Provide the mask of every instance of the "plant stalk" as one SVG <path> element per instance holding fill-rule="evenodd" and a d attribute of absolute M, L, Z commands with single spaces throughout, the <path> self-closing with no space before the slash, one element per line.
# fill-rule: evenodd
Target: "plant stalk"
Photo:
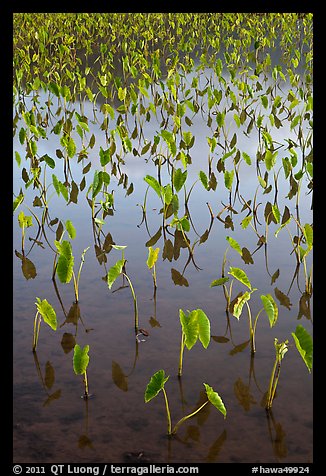
<path fill-rule="evenodd" d="M 139 326 L 138 309 L 136 296 L 130 279 L 127 274 L 123 272 L 123 276 L 125 276 L 129 284 L 133 298 L 134 304 L 135 323 L 135 330 L 138 334 Z"/>
<path fill-rule="evenodd" d="M 166 392 L 164 388 L 162 388 L 163 393 L 165 401 L 167 417 L 167 433 L 169 436 L 172 434 L 171 427 L 172 429 L 171 421 L 171 417 L 169 407 L 168 400 Z"/>
<path fill-rule="evenodd" d="M 182 330 L 181 331 L 181 338 L 180 349 L 179 360 L 178 377 L 181 377 L 182 375 L 183 359 L 183 355 L 185 344 L 184 334 Z"/>
<path fill-rule="evenodd" d="M 190 414 L 187 415 L 180 419 L 176 424 L 173 429 L 171 434 L 175 434 L 177 430 L 182 423 L 196 414 L 208 403 L 209 403 L 209 400 L 208 400 L 202 404 L 199 408 Z"/>
<path fill-rule="evenodd" d="M 85 374 L 84 372 L 83 376 L 85 389 L 84 398 L 87 399 L 89 398 L 89 389 L 88 384 L 87 373 L 85 370 Z"/>

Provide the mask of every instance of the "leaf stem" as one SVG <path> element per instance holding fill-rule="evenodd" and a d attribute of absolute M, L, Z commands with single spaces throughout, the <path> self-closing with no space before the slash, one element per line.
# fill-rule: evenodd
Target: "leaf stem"
<path fill-rule="evenodd" d="M 175 434 L 177 430 L 182 423 L 188 419 L 192 417 L 196 414 L 208 403 L 209 403 L 209 400 L 208 400 L 204 402 L 198 409 L 191 413 L 185 416 L 178 421 L 174 427 L 171 434 Z"/>
<path fill-rule="evenodd" d="M 166 392 L 164 388 L 162 388 L 162 391 L 164 396 L 166 408 L 167 418 L 167 433 L 169 436 L 172 434 L 171 427 L 172 429 L 171 420 L 171 416 L 169 408 L 168 400 Z"/>
<path fill-rule="evenodd" d="M 135 329 L 136 333 L 138 332 L 139 328 L 138 310 L 137 301 L 134 289 L 132 285 L 131 281 L 129 277 L 126 273 L 122 272 L 122 275 L 125 276 L 129 284 L 133 298 L 134 304 L 135 323 Z"/>
<path fill-rule="evenodd" d="M 183 359 L 183 355 L 185 344 L 184 332 L 181 329 L 181 338 L 180 349 L 179 360 L 178 377 L 181 377 L 182 375 Z"/>

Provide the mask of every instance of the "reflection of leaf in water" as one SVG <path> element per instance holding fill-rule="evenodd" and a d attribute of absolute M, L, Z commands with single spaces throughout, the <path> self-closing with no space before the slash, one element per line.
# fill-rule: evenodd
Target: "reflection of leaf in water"
<path fill-rule="evenodd" d="M 70 333 L 64 333 L 64 334 L 61 341 L 61 345 L 65 353 L 66 354 L 67 354 L 72 351 L 76 343 L 75 337 Z"/>
<path fill-rule="evenodd" d="M 207 241 L 209 234 L 209 230 L 207 229 L 202 235 L 200 238 L 200 244 L 201 244 Z"/>
<path fill-rule="evenodd" d="M 77 204 L 78 200 L 78 196 L 79 190 L 78 185 L 72 180 L 71 186 L 71 190 L 68 205 L 71 201 L 72 202 L 76 204 Z"/>
<path fill-rule="evenodd" d="M 112 377 L 113 381 L 117 387 L 124 391 L 128 391 L 128 383 L 126 378 L 119 364 L 114 361 L 112 361 Z"/>
<path fill-rule="evenodd" d="M 266 408 L 266 406 L 268 398 L 268 393 L 270 392 L 266 391 L 263 395 L 261 401 L 260 400 L 260 405 L 265 408 Z M 276 397 L 277 393 L 275 390 L 275 394 L 274 398 Z"/>
<path fill-rule="evenodd" d="M 276 287 L 274 290 L 275 295 L 278 300 L 279 300 L 280 304 L 290 310 L 292 304 L 290 301 L 289 297 L 282 292 Z"/>
<path fill-rule="evenodd" d="M 202 410 L 197 414 L 197 424 L 200 426 L 204 424 L 208 417 L 210 413 L 212 407 L 213 406 L 209 404 L 204 406 Z M 206 400 L 207 402 L 207 396 L 206 391 L 202 390 L 204 391 L 200 391 L 199 399 L 196 403 L 195 408 L 199 408 Z"/>
<path fill-rule="evenodd" d="M 219 343 L 225 343 L 229 342 L 229 338 L 227 338 L 223 336 L 212 336 L 214 335 L 211 336 L 213 340 Z"/>
<path fill-rule="evenodd" d="M 275 426 L 275 431 L 276 433 L 275 438 L 273 441 L 273 448 L 276 456 L 280 458 L 283 458 L 287 456 L 287 448 L 285 440 L 286 435 L 280 423 L 276 423 Z"/>
<path fill-rule="evenodd" d="M 71 307 L 69 311 L 66 319 L 66 323 L 71 323 L 77 326 L 78 320 L 80 317 L 80 311 L 79 304 L 75 302 L 74 302 Z"/>
<path fill-rule="evenodd" d="M 103 245 L 103 250 L 108 253 L 111 251 L 112 247 L 115 243 L 112 238 L 112 236 L 110 232 L 106 235 Z"/>
<path fill-rule="evenodd" d="M 234 391 L 237 398 L 240 404 L 244 409 L 245 411 L 249 411 L 250 409 L 251 404 L 255 404 L 257 403 L 254 399 L 252 395 L 250 394 L 250 390 L 249 385 L 245 385 L 240 377 L 234 384 Z"/>
<path fill-rule="evenodd" d="M 55 372 L 53 367 L 49 361 L 46 362 L 45 371 L 45 379 L 44 377 L 45 386 L 49 389 L 51 389 L 54 383 L 55 379 Z"/>
<path fill-rule="evenodd" d="M 229 353 L 229 355 L 234 355 L 238 353 L 243 351 L 248 345 L 250 341 L 250 338 L 247 342 L 246 340 L 245 342 L 234 347 Z"/>
<path fill-rule="evenodd" d="M 224 224 L 225 229 L 230 228 L 234 231 L 234 226 L 233 221 L 230 215 L 227 215 L 225 219 Z"/>
<path fill-rule="evenodd" d="M 189 285 L 189 284 L 186 278 L 183 277 L 180 272 L 173 268 L 171 268 L 171 271 L 172 279 L 175 285 L 185 286 L 188 287 Z"/>
<path fill-rule="evenodd" d="M 222 447 L 227 438 L 227 434 L 226 430 L 223 430 L 223 431 L 210 447 L 209 450 L 208 454 L 205 459 L 208 462 L 214 462 L 217 458 Z"/>
<path fill-rule="evenodd" d="M 21 259 L 22 263 L 22 272 L 24 276 L 27 280 L 32 278 L 33 279 L 35 278 L 37 274 L 35 266 L 31 260 L 24 256 L 16 250 L 15 249 L 15 253 L 18 258 Z"/>
<path fill-rule="evenodd" d="M 186 440 L 190 438 L 191 439 L 198 442 L 200 438 L 200 431 L 197 425 L 189 425 L 186 432 L 185 439 Z"/>
<path fill-rule="evenodd" d="M 171 262 L 173 258 L 174 247 L 170 239 L 166 239 L 168 240 L 165 240 L 162 255 L 163 260 L 167 259 L 166 258 Z"/>
<path fill-rule="evenodd" d="M 156 320 L 152 315 L 149 320 L 149 322 L 152 328 L 153 327 L 161 327 L 161 326 L 158 320 Z"/>
<path fill-rule="evenodd" d="M 304 292 L 300 298 L 299 303 L 299 311 L 297 319 L 301 319 L 303 315 L 304 316 L 309 320 L 311 319 L 311 316 L 309 304 L 310 300 L 310 296 L 308 293 Z"/>
<path fill-rule="evenodd" d="M 146 247 L 153 246 L 155 245 L 158 240 L 161 236 L 162 232 L 162 226 L 160 226 L 157 232 L 147 241 L 145 245 Z"/>
<path fill-rule="evenodd" d="M 250 252 L 246 247 L 243 247 L 242 250 L 242 257 L 243 261 L 247 264 L 254 264 L 254 261 Z"/>
<path fill-rule="evenodd" d="M 86 447 L 92 448 L 93 450 L 93 445 L 91 440 L 90 439 L 87 435 L 81 435 L 78 441 L 78 446 L 80 449 L 84 449 Z"/>
<path fill-rule="evenodd" d="M 176 260 L 179 258 L 180 254 L 180 249 L 183 248 L 187 248 L 187 244 L 185 240 L 181 231 L 180 230 L 176 230 L 175 233 L 174 238 L 174 259 Z"/>
<path fill-rule="evenodd" d="M 105 263 L 107 262 L 107 258 L 104 250 L 103 250 L 96 244 L 94 245 L 95 251 L 95 255 L 100 265 L 104 262 Z"/>
<path fill-rule="evenodd" d="M 278 278 L 280 274 L 280 270 L 278 268 L 273 275 L 271 279 L 271 285 L 275 283 L 275 282 Z"/>
<path fill-rule="evenodd" d="M 61 389 L 59 389 L 49 396 L 48 397 L 43 404 L 43 407 L 48 406 L 51 402 L 60 398 L 61 396 Z"/>

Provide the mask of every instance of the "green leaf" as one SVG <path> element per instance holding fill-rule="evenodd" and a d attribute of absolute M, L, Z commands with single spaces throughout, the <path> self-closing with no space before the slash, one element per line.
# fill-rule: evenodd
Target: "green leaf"
<path fill-rule="evenodd" d="M 82 349 L 77 343 L 74 348 L 73 362 L 73 366 L 75 374 L 79 375 L 83 375 L 86 371 L 89 363 L 89 354 L 88 356 L 89 349 L 89 345 L 84 345 L 86 346 Z"/>
<path fill-rule="evenodd" d="M 194 346 L 198 339 L 199 335 L 199 322 L 197 318 L 197 314 L 195 310 L 186 315 L 181 308 L 179 312 L 180 321 L 182 328 L 183 333 L 185 337 L 185 344 L 188 350 L 189 350 Z"/>
<path fill-rule="evenodd" d="M 61 243 L 56 240 L 54 242 L 59 252 L 59 256 L 56 271 L 58 276 L 61 283 L 69 283 L 71 279 L 73 274 L 74 258 L 72 251 L 71 243 L 65 240 Z"/>
<path fill-rule="evenodd" d="M 278 151 L 275 151 L 274 154 L 271 150 L 267 149 L 265 155 L 265 164 L 268 171 L 270 171 L 275 164 L 278 153 Z"/>
<path fill-rule="evenodd" d="M 181 168 L 177 169 L 174 169 L 173 178 L 173 184 L 176 191 L 177 192 L 179 192 L 183 186 L 186 181 L 187 177 L 187 171 L 186 169 L 183 173 Z"/>
<path fill-rule="evenodd" d="M 144 178 L 145 182 L 148 183 L 148 186 L 149 184 L 161 199 L 161 186 L 157 180 L 157 179 L 149 175 L 146 175 Z"/>
<path fill-rule="evenodd" d="M 212 281 L 210 285 L 210 287 L 213 287 L 222 285 L 229 281 L 229 277 L 223 277 Z"/>
<path fill-rule="evenodd" d="M 147 265 L 150 270 L 155 264 L 157 260 L 160 249 L 160 248 L 153 249 L 150 245 L 149 250 L 149 252 L 147 261 Z"/>
<path fill-rule="evenodd" d="M 40 298 L 36 297 L 36 304 L 35 302 L 38 311 L 41 315 L 43 318 L 44 322 L 50 326 L 55 332 L 57 328 L 57 320 L 56 313 L 52 306 L 51 306 L 45 298 L 42 302 Z"/>
<path fill-rule="evenodd" d="M 55 167 L 55 163 L 54 159 L 53 159 L 46 154 L 42 156 L 40 160 L 44 160 L 48 166 L 52 169 L 56 168 Z"/>
<path fill-rule="evenodd" d="M 234 170 L 231 171 L 225 170 L 224 175 L 224 179 L 225 187 L 229 190 L 231 190 L 234 176 Z"/>
<path fill-rule="evenodd" d="M 251 293 L 247 291 L 246 292 L 242 294 L 242 293 L 238 296 L 233 306 L 233 314 L 239 321 L 239 319 L 241 315 L 244 304 L 250 299 L 251 295 Z"/>
<path fill-rule="evenodd" d="M 100 147 L 100 153 L 99 151 L 100 158 L 100 162 L 103 167 L 108 164 L 111 160 L 111 153 L 110 148 L 104 151 L 102 147 Z"/>
<path fill-rule="evenodd" d="M 73 239 L 76 237 L 76 230 L 74 226 L 73 225 L 71 220 L 67 220 L 65 224 L 66 229 L 70 238 Z"/>
<path fill-rule="evenodd" d="M 13 212 L 15 212 L 15 211 L 18 207 L 23 201 L 24 199 L 24 195 L 21 190 L 18 196 L 17 196 L 13 202 Z"/>
<path fill-rule="evenodd" d="M 264 308 L 269 319 L 270 325 L 270 327 L 272 327 L 276 324 L 278 317 L 278 307 L 274 299 L 271 294 L 265 294 L 267 295 L 262 295 L 260 296 L 263 303 Z"/>
<path fill-rule="evenodd" d="M 242 152 L 242 155 L 245 161 L 248 165 L 251 165 L 251 159 L 249 155 L 246 152 Z"/>
<path fill-rule="evenodd" d="M 308 332 L 302 325 L 298 325 L 294 334 L 292 331 L 292 335 L 294 339 L 296 347 L 308 369 L 310 373 L 312 368 L 313 354 L 313 341 L 311 336 Z"/>
<path fill-rule="evenodd" d="M 102 185 L 102 176 L 98 170 L 95 170 L 94 175 L 92 186 L 92 199 L 94 199 L 101 189 Z"/>
<path fill-rule="evenodd" d="M 210 402 L 223 414 L 224 418 L 226 418 L 226 416 L 227 412 L 224 404 L 221 398 L 218 393 L 214 391 L 212 387 L 205 383 L 204 384 L 207 396 Z"/>
<path fill-rule="evenodd" d="M 240 255 L 241 257 L 242 255 L 242 250 L 240 246 L 236 240 L 231 237 L 227 236 L 226 239 L 229 243 L 231 247 L 237 251 Z"/>
<path fill-rule="evenodd" d="M 169 376 L 165 377 L 165 373 L 164 370 L 159 370 L 152 376 L 146 388 L 144 398 L 146 403 L 153 399 L 163 388 L 166 382 L 169 378 Z"/>
<path fill-rule="evenodd" d="M 253 217 L 253 215 L 250 215 L 246 217 L 241 221 L 241 227 L 244 229 L 246 229 L 248 226 Z"/>
<path fill-rule="evenodd" d="M 167 205 L 169 205 L 171 202 L 173 194 L 172 192 L 172 188 L 170 184 L 167 184 L 163 189 L 164 199 L 164 203 Z"/>
<path fill-rule="evenodd" d="M 68 139 L 67 146 L 67 151 L 69 158 L 73 158 L 76 153 L 76 145 L 73 139 L 71 137 Z"/>
<path fill-rule="evenodd" d="M 199 326 L 199 339 L 205 349 L 208 347 L 210 340 L 210 322 L 207 316 L 201 309 L 197 309 L 197 310 L 191 312 L 195 312 L 197 317 L 196 316 Z"/>
<path fill-rule="evenodd" d="M 58 196 L 60 195 L 60 183 L 58 179 L 55 174 L 52 174 L 52 179 L 53 185 L 55 189 Z"/>
<path fill-rule="evenodd" d="M 312 248 L 313 244 L 313 229 L 310 224 L 306 223 L 303 228 L 303 231 L 306 242 L 307 245 L 309 250 Z"/>
<path fill-rule="evenodd" d="M 109 270 L 107 277 L 107 283 L 110 290 L 112 286 L 115 281 L 122 272 L 123 266 L 125 262 L 124 258 L 120 260 L 118 260 L 115 265 L 112 266 Z"/>
<path fill-rule="evenodd" d="M 200 171 L 199 173 L 199 177 L 202 184 L 207 191 L 208 189 L 208 179 L 206 174 L 204 173 L 206 172 Z"/>
<path fill-rule="evenodd" d="M 249 288 L 251 291 L 252 289 L 251 284 L 246 274 L 242 269 L 233 267 L 230 267 L 230 271 L 228 273 L 238 280 L 243 284 Z"/>

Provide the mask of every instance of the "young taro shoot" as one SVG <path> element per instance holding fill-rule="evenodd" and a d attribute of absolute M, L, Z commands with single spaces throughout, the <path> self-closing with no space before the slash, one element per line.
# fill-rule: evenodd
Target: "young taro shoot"
<path fill-rule="evenodd" d="M 185 416 L 178 421 L 172 429 L 171 417 L 168 400 L 167 394 L 165 388 L 164 389 L 165 384 L 169 378 L 169 376 L 165 377 L 165 370 L 159 370 L 152 376 L 146 388 L 144 397 L 146 404 L 155 397 L 157 396 L 160 391 L 162 391 L 164 397 L 166 409 L 167 421 L 167 432 L 168 436 L 174 435 L 177 431 L 180 425 L 190 418 L 197 414 L 202 408 L 210 402 L 214 405 L 216 409 L 220 411 L 223 415 L 226 419 L 226 409 L 222 400 L 218 393 L 214 391 L 212 387 L 205 383 L 203 384 L 205 388 L 207 399 L 202 405 L 193 412 Z"/>
<path fill-rule="evenodd" d="M 158 253 L 159 255 L 160 248 L 156 248 L 154 249 L 150 246 L 148 251 L 147 265 L 149 269 L 153 269 L 153 274 L 152 272 L 154 287 L 154 295 L 155 295 L 157 287 L 156 270 L 156 262 L 158 258 Z"/>
<path fill-rule="evenodd" d="M 89 349 L 89 345 L 84 345 L 86 346 L 82 349 L 77 343 L 74 347 L 73 364 L 74 371 L 76 375 L 82 375 L 84 382 L 84 393 L 83 398 L 86 399 L 90 398 L 88 383 L 87 373 L 87 369 L 89 362 L 89 354 L 88 356 Z"/>
<path fill-rule="evenodd" d="M 42 318 L 43 318 L 44 322 L 50 326 L 55 332 L 57 328 L 57 320 L 56 313 L 53 307 L 52 307 L 45 298 L 42 302 L 41 299 L 37 297 L 36 300 L 36 305 L 37 311 L 34 320 L 33 344 L 32 351 L 36 352 Z"/>
<path fill-rule="evenodd" d="M 267 411 L 271 410 L 280 374 L 281 364 L 285 354 L 288 350 L 288 339 L 278 344 L 278 339 L 274 338 L 275 353 L 276 351 L 275 359 L 271 374 L 265 407 Z M 302 325 L 298 325 L 295 332 L 292 332 L 292 336 L 296 347 L 310 374 L 312 369 L 313 349 L 313 341 L 310 335 Z"/>

